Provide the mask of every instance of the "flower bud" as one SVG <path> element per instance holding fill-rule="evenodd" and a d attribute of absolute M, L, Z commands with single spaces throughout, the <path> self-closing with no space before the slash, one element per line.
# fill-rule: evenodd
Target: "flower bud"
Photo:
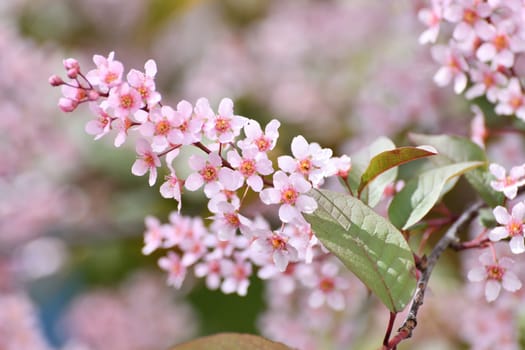
<path fill-rule="evenodd" d="M 71 99 L 62 97 L 62 98 L 59 99 L 58 107 L 64 112 L 71 112 L 75 110 L 78 105 L 78 101 Z"/>
<path fill-rule="evenodd" d="M 53 75 L 49 77 L 48 81 L 51 86 L 59 86 L 63 84 L 64 84 L 64 82 L 60 77 L 56 75 Z"/>

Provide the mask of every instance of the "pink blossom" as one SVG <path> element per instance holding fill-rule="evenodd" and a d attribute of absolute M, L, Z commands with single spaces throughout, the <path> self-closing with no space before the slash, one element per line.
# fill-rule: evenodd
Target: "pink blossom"
<path fill-rule="evenodd" d="M 279 216 L 282 221 L 286 223 L 298 220 L 302 222 L 304 219 L 300 212 L 311 213 L 317 208 L 317 204 L 314 199 L 304 194 L 310 190 L 312 186 L 309 182 L 305 180 L 302 174 L 298 173 L 294 173 L 289 176 L 281 171 L 277 171 L 273 177 L 273 188 L 269 188 L 265 189 L 260 192 L 260 197 L 263 203 L 268 204 L 281 204 L 279 211 Z"/>
<path fill-rule="evenodd" d="M 518 78 L 513 77 L 515 78 L 511 78 L 507 87 L 500 90 L 498 94 L 498 98 L 499 102 L 495 108 L 496 113 L 504 115 L 511 115 L 515 114 L 519 119 L 525 120 L 525 97 L 523 93 L 521 85 Z"/>
<path fill-rule="evenodd" d="M 505 207 L 497 206 L 493 211 L 496 221 L 504 226 L 498 226 L 491 230 L 488 236 L 492 241 L 498 241 L 510 237 L 509 245 L 513 254 L 519 254 L 525 252 L 524 237 L 525 202 L 518 202 L 512 209 L 511 216 Z"/>
<path fill-rule="evenodd" d="M 309 306 L 313 308 L 318 308 L 325 304 L 337 311 L 340 311 L 344 309 L 346 304 L 345 299 L 345 290 L 349 289 L 349 284 L 347 280 L 339 275 L 339 266 L 331 261 L 326 261 L 321 263 L 319 271 L 314 272 L 303 279 L 303 283 L 312 289 L 308 299 Z"/>
<path fill-rule="evenodd" d="M 326 169 L 329 160 L 332 155 L 332 149 L 322 149 L 318 143 L 311 143 L 309 144 L 303 136 L 297 136 L 292 140 L 291 147 L 293 157 L 285 155 L 278 158 L 279 167 L 284 171 L 290 173 L 299 173 L 305 176 L 311 182 L 314 187 L 320 186 L 323 182 L 326 173 Z"/>
<path fill-rule="evenodd" d="M 91 135 L 95 135 L 95 140 L 99 139 L 105 135 L 110 132 L 112 119 L 98 104 L 91 102 L 89 106 L 91 110 L 97 117 L 97 119 L 89 121 L 85 126 L 85 132 Z"/>
<path fill-rule="evenodd" d="M 246 137 L 245 139 L 238 141 L 237 145 L 242 149 L 250 148 L 255 145 L 259 152 L 267 152 L 273 149 L 276 143 L 279 136 L 278 128 L 280 127 L 280 122 L 275 119 L 272 120 L 266 125 L 264 133 L 263 132 L 260 125 L 256 120 L 251 119 L 246 122 L 244 126 L 244 130 Z"/>
<path fill-rule="evenodd" d="M 233 261 L 227 260 L 223 260 L 222 267 L 224 274 L 225 278 L 221 286 L 221 290 L 226 294 L 230 294 L 235 292 L 241 296 L 246 296 L 249 283 L 249 278 L 252 273 L 252 265 L 247 261 L 243 259 L 240 255 L 236 255 L 235 260 Z"/>
<path fill-rule="evenodd" d="M 514 263 L 512 259 L 504 257 L 496 260 L 494 260 L 489 252 L 486 252 L 480 255 L 479 260 L 483 266 L 475 268 L 469 271 L 468 275 L 468 279 L 473 282 L 480 282 L 486 280 L 485 289 L 485 296 L 487 301 L 490 302 L 494 301 L 499 296 L 502 285 L 506 291 L 514 292 L 520 289 L 522 285 L 517 276 L 509 270 Z"/>
<path fill-rule="evenodd" d="M 492 12 L 492 8 L 486 3 L 475 0 L 464 0 L 449 4 L 445 8 L 443 17 L 448 21 L 453 23 L 457 23 L 454 29 L 453 36 L 455 39 L 461 41 L 466 39 L 475 35 L 475 27 L 479 21 L 484 21 Z"/>
<path fill-rule="evenodd" d="M 153 152 L 150 144 L 147 140 L 143 139 L 138 139 L 136 145 L 136 151 L 139 157 L 134 163 L 132 167 L 132 173 L 137 176 L 142 176 L 148 172 L 150 172 L 149 179 L 149 185 L 152 186 L 155 184 L 157 176 L 157 170 L 156 168 L 161 166 L 160 160 L 157 154 Z"/>
<path fill-rule="evenodd" d="M 101 107 L 104 108 L 109 107 L 113 109 L 115 116 L 119 118 L 123 118 L 131 116 L 138 111 L 142 104 L 142 100 L 140 95 L 138 91 L 131 87 L 127 83 L 123 83 L 115 87 L 110 90 L 109 95 L 107 100 L 102 103 Z"/>
<path fill-rule="evenodd" d="M 507 198 L 512 199 L 516 197 L 518 188 L 525 185 L 525 164 L 518 166 L 512 167 L 508 176 L 506 173 L 506 170 L 500 165 L 495 163 L 491 163 L 489 167 L 490 171 L 497 179 L 490 182 L 491 187 L 497 191 L 504 193 Z"/>
<path fill-rule="evenodd" d="M 194 155 L 189 158 L 189 164 L 192 169 L 196 171 L 188 176 L 185 182 L 185 187 L 191 191 L 195 191 L 204 185 L 204 193 L 210 198 L 220 191 L 222 187 L 233 192 L 242 186 L 242 178 L 238 177 L 233 170 L 222 167 L 222 158 L 215 152 L 211 152 L 206 159 L 200 156 Z"/>
<path fill-rule="evenodd" d="M 214 220 L 211 227 L 216 232 L 219 239 L 224 241 L 228 241 L 233 239 L 238 229 L 243 233 L 249 231 L 249 227 L 251 223 L 249 219 L 239 213 L 238 208 L 227 202 L 220 202 L 215 208 L 214 216 L 210 219 Z"/>
<path fill-rule="evenodd" d="M 206 136 L 212 140 L 216 140 L 222 143 L 226 143 L 233 142 L 236 136 L 240 135 L 240 131 L 246 122 L 246 118 L 239 116 L 233 114 L 233 101 L 227 97 L 221 100 L 219 107 L 219 113 L 208 119 L 205 126 Z"/>
<path fill-rule="evenodd" d="M 113 129 L 117 130 L 117 135 L 114 141 L 114 143 L 115 147 L 119 147 L 126 141 L 128 133 L 128 131 L 135 123 L 133 120 L 126 116 L 126 117 L 121 118 L 117 118 L 113 120 L 112 127 Z"/>
<path fill-rule="evenodd" d="M 178 203 L 178 210 L 180 213 L 182 203 L 181 192 L 184 181 L 178 178 L 176 174 L 175 170 L 172 165 L 173 159 L 179 154 L 179 149 L 175 149 L 166 155 L 166 161 L 170 174 L 165 177 L 165 181 L 160 187 L 160 192 L 163 198 L 171 198 L 175 199 Z"/>
<path fill-rule="evenodd" d="M 187 271 L 186 267 L 182 262 L 180 258 L 175 252 L 169 251 L 167 256 L 160 258 L 158 262 L 159 267 L 164 270 L 168 271 L 168 285 L 172 285 L 176 288 L 180 288 L 186 276 Z"/>
<path fill-rule="evenodd" d="M 252 244 L 253 249 L 264 254 L 271 254 L 273 262 L 280 272 L 284 272 L 289 262 L 295 262 L 298 258 L 298 253 L 296 248 L 289 243 L 289 237 L 288 237 L 281 233 L 276 231 L 266 231 L 265 233 L 260 235 Z"/>
<path fill-rule="evenodd" d="M 441 64 L 442 66 L 436 73 L 434 76 L 434 80 L 438 86 L 447 86 L 453 79 L 454 85 L 454 91 L 458 94 L 462 92 L 466 88 L 467 82 L 467 77 L 465 73 L 468 69 L 467 62 L 461 53 L 457 49 L 441 45 L 432 46 L 432 55 L 435 61 Z"/>
<path fill-rule="evenodd" d="M 219 288 L 223 275 L 223 271 L 222 267 L 224 264 L 224 258 L 217 257 L 209 254 L 205 257 L 204 261 L 197 264 L 194 269 L 196 278 L 197 277 L 201 278 L 206 276 L 206 286 L 211 290 L 215 290 Z"/>
<path fill-rule="evenodd" d="M 441 4 L 436 1 L 432 1 L 432 9 L 426 8 L 422 9 L 418 12 L 418 16 L 419 20 L 425 24 L 428 28 L 419 36 L 419 43 L 421 44 L 432 43 L 436 42 L 439 33 L 443 12 L 443 8 Z"/>
<path fill-rule="evenodd" d="M 110 52 L 107 58 L 99 55 L 93 55 L 93 61 L 98 68 L 92 70 L 87 73 L 86 77 L 91 84 L 99 87 L 103 92 L 107 92 L 111 88 L 120 85 L 122 80 L 122 76 L 124 68 L 121 62 L 114 60 L 114 52 Z"/>
<path fill-rule="evenodd" d="M 494 67 L 502 66 L 507 67 L 512 67 L 515 59 L 514 54 L 525 50 L 525 41 L 514 34 L 516 30 L 515 23 L 511 20 L 505 20 L 494 24 L 490 24 L 485 21 L 481 21 L 476 24 L 476 34 L 485 42 L 480 45 L 476 52 L 476 57 L 483 62 L 491 62 Z"/>
<path fill-rule="evenodd" d="M 145 73 L 139 71 L 134 69 L 130 70 L 127 76 L 127 80 L 130 86 L 137 90 L 141 96 L 145 104 L 150 108 L 160 102 L 161 96 L 159 92 L 155 91 L 156 88 L 154 79 L 157 72 L 157 68 L 156 64 L 154 60 L 150 59 L 144 64 Z"/>
<path fill-rule="evenodd" d="M 175 112 L 174 125 L 175 123 L 175 135 L 174 142 L 186 145 L 196 142 L 200 142 L 202 137 L 201 135 L 203 124 L 203 120 L 195 114 L 193 114 L 193 107 L 189 102 L 182 100 L 177 104 L 177 108 Z"/>
<path fill-rule="evenodd" d="M 480 96 L 485 95 L 490 102 L 495 103 L 498 99 L 498 95 L 501 87 L 507 85 L 507 79 L 505 75 L 498 71 L 492 69 L 484 63 L 478 62 L 475 68 L 470 68 L 469 74 L 473 84 L 470 88 L 466 90 L 465 95 L 466 99 L 473 99 Z"/>
<path fill-rule="evenodd" d="M 151 109 L 149 113 L 143 110 L 140 110 L 135 113 L 135 118 L 142 123 L 139 128 L 142 135 L 148 137 L 152 137 L 152 149 L 156 152 L 162 152 L 171 144 L 179 144 L 175 128 L 175 111 L 169 106 L 163 106 L 161 107 L 155 107 Z"/>
<path fill-rule="evenodd" d="M 351 159 L 348 155 L 344 155 L 339 157 L 332 157 L 329 159 L 326 167 L 325 176 L 328 177 L 336 175 L 346 179 L 350 171 L 351 167 Z"/>
<path fill-rule="evenodd" d="M 144 241 L 145 245 L 142 250 L 143 255 L 149 255 L 158 248 L 162 246 L 163 241 L 165 237 L 165 231 L 168 229 L 168 225 L 161 225 L 159 220 L 156 218 L 148 215 L 145 219 L 146 231 L 144 234 Z"/>
<path fill-rule="evenodd" d="M 272 163 L 267 157 L 266 153 L 262 153 L 255 147 L 242 149 L 242 157 L 238 154 L 236 150 L 229 151 L 227 154 L 228 161 L 235 170 L 235 176 L 242 178 L 253 191 L 260 192 L 263 187 L 263 180 L 261 175 L 270 175 L 273 171 Z"/>

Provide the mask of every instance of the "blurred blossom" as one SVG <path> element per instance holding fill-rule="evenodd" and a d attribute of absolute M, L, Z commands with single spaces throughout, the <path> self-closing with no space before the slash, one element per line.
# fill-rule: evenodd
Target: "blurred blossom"
<path fill-rule="evenodd" d="M 16 259 L 22 276 L 28 279 L 35 279 L 48 276 L 57 272 L 62 268 L 68 257 L 67 247 L 64 242 L 60 239 L 52 237 L 41 237 L 30 242 L 21 247 Z"/>
<path fill-rule="evenodd" d="M 164 349 L 189 339 L 194 336 L 197 329 L 195 317 L 189 305 L 180 299 L 173 299 L 172 289 L 167 289 L 163 280 L 155 276 L 143 272 L 135 274 L 118 289 L 114 290 L 106 289 L 95 290 L 81 295 L 74 300 L 64 321 L 64 325 L 75 343 L 85 344 L 86 348 L 92 350 L 137 350 Z"/>
<path fill-rule="evenodd" d="M 39 321 L 34 306 L 28 297 L 23 293 L 18 293 L 14 292 L 6 293 L 0 292 L 0 348 L 4 350 L 20 350 L 24 349 L 39 350 L 49 350 L 51 349 L 47 343 L 40 329 Z"/>

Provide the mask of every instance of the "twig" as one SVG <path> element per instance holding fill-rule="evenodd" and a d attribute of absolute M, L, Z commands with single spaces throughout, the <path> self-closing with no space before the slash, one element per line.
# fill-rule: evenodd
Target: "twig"
<path fill-rule="evenodd" d="M 417 283 L 417 285 L 409 312 L 402 326 L 398 329 L 398 334 L 388 342 L 388 349 L 395 349 L 398 343 L 399 343 L 404 339 L 410 338 L 414 329 L 417 325 L 417 314 L 420 306 L 423 304 L 425 291 L 433 269 L 445 249 L 458 240 L 457 236 L 459 228 L 470 220 L 484 204 L 482 201 L 475 203 L 464 212 L 449 228 L 443 237 L 441 238 L 433 249 L 428 257 L 426 267 L 422 272 Z"/>

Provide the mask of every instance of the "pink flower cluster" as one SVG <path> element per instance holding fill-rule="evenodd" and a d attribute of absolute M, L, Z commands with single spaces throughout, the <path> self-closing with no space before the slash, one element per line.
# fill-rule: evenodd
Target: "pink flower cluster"
<path fill-rule="evenodd" d="M 156 218 L 146 218 L 145 246 L 143 252 L 149 254 L 159 248 L 173 249 L 159 261 L 160 268 L 169 271 L 169 284 L 180 287 L 190 266 L 194 267 L 195 275 L 205 277 L 210 288 L 219 288 L 226 293 L 246 294 L 248 278 L 252 273 L 252 263 L 262 266 L 271 265 L 281 272 L 285 271 L 289 263 L 311 260 L 313 247 L 319 245 L 303 216 L 313 212 L 318 205 L 307 192 L 322 185 L 325 178 L 332 176 L 346 176 L 351 165 L 349 156 L 333 157 L 331 149 L 324 149 L 300 136 L 294 138 L 291 145 L 292 155 L 279 156 L 277 162 L 279 169 L 275 170 L 268 153 L 277 145 L 279 123 L 276 119 L 269 122 L 263 130 L 258 122 L 235 114 L 233 101 L 228 98 L 221 99 L 217 113 L 212 109 L 207 99 L 199 98 L 194 105 L 183 99 L 174 108 L 162 104 L 160 95 L 155 88 L 156 63 L 152 60 L 146 62 L 144 72 L 132 69 L 124 78 L 124 68 L 121 62 L 115 60 L 113 51 L 107 58 L 96 54 L 93 59 L 96 68 L 84 75 L 75 59 L 63 60 L 70 81 L 66 82 L 57 76 L 51 76 L 50 83 L 54 86 L 61 86 L 63 95 L 58 105 L 64 112 L 72 112 L 80 103 L 88 103 L 96 118 L 86 123 L 86 132 L 98 139 L 116 130 L 115 147 L 122 145 L 130 132 L 137 132 L 136 150 L 137 158 L 130 171 L 138 177 L 149 173 L 149 184 L 153 187 L 158 177 L 158 168 L 165 164 L 169 172 L 160 188 L 161 196 L 177 200 L 179 211 L 171 215 L 170 224 L 162 225 Z M 208 209 L 212 214 L 208 228 L 201 219 L 192 219 L 180 215 L 182 192 L 202 189 L 208 200 Z M 241 214 L 249 190 L 259 195 L 260 201 L 267 205 L 277 204 L 280 227 L 273 230 L 265 219 Z M 183 146 L 199 150 L 190 157 L 187 164 L 191 172 L 184 180 L 175 171 L 174 163 Z"/>
<path fill-rule="evenodd" d="M 420 36 L 420 43 L 436 43 L 440 30 L 450 31 L 447 45 L 435 44 L 432 49 L 433 58 L 442 65 L 435 75 L 434 80 L 441 87 L 453 82 L 454 90 L 458 94 L 464 92 L 468 100 L 483 96 L 490 102 L 496 105 L 495 112 L 501 115 L 514 115 L 525 121 L 525 100 L 522 83 L 518 78 L 517 71 L 524 58 L 525 46 L 525 29 L 523 18 L 525 3 L 519 0 L 497 1 L 459 0 L 432 0 L 430 8 L 425 8 L 419 11 L 419 18 L 428 27 Z"/>

